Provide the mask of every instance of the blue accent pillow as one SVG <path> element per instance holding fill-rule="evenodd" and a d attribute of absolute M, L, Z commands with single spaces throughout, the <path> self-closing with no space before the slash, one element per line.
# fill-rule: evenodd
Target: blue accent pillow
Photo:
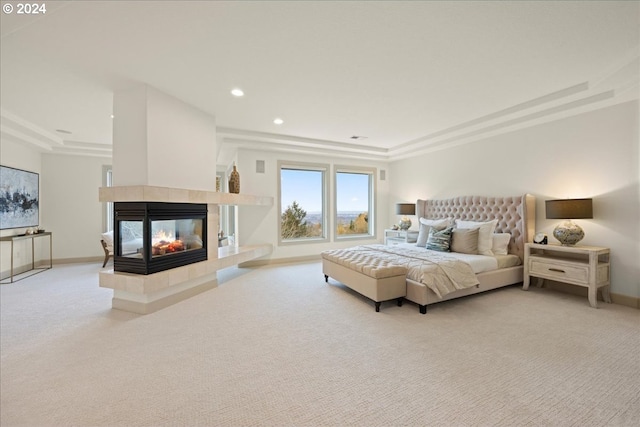
<path fill-rule="evenodd" d="M 453 227 L 449 227 L 439 231 L 432 227 L 429 231 L 429 233 L 426 245 L 426 249 L 444 252 L 450 252 L 450 245 Z"/>

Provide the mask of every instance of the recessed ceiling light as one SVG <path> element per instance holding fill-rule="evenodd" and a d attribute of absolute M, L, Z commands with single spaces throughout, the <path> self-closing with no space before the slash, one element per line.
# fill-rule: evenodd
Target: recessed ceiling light
<path fill-rule="evenodd" d="M 111 119 L 114 119 L 115 116 L 112 114 L 110 116 Z"/>
<path fill-rule="evenodd" d="M 280 118 L 275 118 L 273 121 L 274 124 L 279 125 L 283 124 L 284 122 L 284 120 Z"/>
<path fill-rule="evenodd" d="M 240 97 L 244 96 L 244 94 L 243 90 L 239 89 L 240 88 L 235 88 L 231 90 L 231 93 L 233 96 Z"/>
<path fill-rule="evenodd" d="M 56 129 L 56 132 L 64 134 L 72 134 L 72 132 L 67 130 L 61 129 Z"/>

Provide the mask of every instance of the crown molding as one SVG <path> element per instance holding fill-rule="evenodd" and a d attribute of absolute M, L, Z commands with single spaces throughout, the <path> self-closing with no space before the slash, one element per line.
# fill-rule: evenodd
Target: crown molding
<path fill-rule="evenodd" d="M 400 160 L 416 155 L 481 141 L 489 137 L 533 126 L 640 98 L 640 55 L 635 48 L 620 61 L 613 65 L 600 76 L 526 101 L 389 148 L 376 147 L 353 143 L 309 138 L 224 127 L 217 127 L 218 153 L 244 149 L 294 153 L 317 156 L 331 156 L 385 162 Z M 64 155 L 79 155 L 110 158 L 113 152 L 111 144 L 63 140 L 59 135 L 48 131 L 4 109 L 0 109 L 0 131 L 2 138 L 34 147 L 41 151 Z"/>
<path fill-rule="evenodd" d="M 267 141 L 225 137 L 222 141 L 223 148 L 235 150 L 256 150 L 274 152 L 305 154 L 316 156 L 328 156 L 344 158 L 350 158 L 375 161 L 382 161 L 384 162 L 389 160 L 387 154 L 379 154 L 370 152 L 365 148 L 357 151 L 353 150 L 330 149 L 319 147 L 308 146 L 303 144 L 287 143 L 288 144 Z"/>
<path fill-rule="evenodd" d="M 3 108 L 0 108 L 0 130 L 3 137 L 18 142 L 34 146 L 39 149 L 48 151 L 52 150 L 54 146 L 59 146 L 63 144 L 63 139 L 57 135 L 42 128 Z"/>
<path fill-rule="evenodd" d="M 424 144 L 443 136 L 449 135 L 462 130 L 486 123 L 493 122 L 501 118 L 537 107 L 544 104 L 573 95 L 580 92 L 587 90 L 589 86 L 588 82 L 583 82 L 576 85 L 568 87 L 546 95 L 526 101 L 498 111 L 451 127 L 392 147 L 390 151 L 396 151 L 405 149 L 405 148 Z"/>
<path fill-rule="evenodd" d="M 65 140 L 56 134 L 48 131 L 34 124 L 23 118 L 4 109 L 0 109 L 0 135 L 2 139 L 33 147 L 40 151 L 58 154 L 94 156 L 108 158 L 112 157 L 112 145 L 108 144 L 74 141 Z"/>
<path fill-rule="evenodd" d="M 383 155 L 387 153 L 389 149 L 377 147 L 370 147 L 360 144 L 356 144 L 345 142 L 340 142 L 287 135 L 261 132 L 238 129 L 234 128 L 217 127 L 217 135 L 222 137 L 230 142 L 239 141 L 259 141 L 285 145 L 290 144 L 312 148 L 344 151 L 356 153 L 366 152 L 367 153 L 375 153 Z"/>

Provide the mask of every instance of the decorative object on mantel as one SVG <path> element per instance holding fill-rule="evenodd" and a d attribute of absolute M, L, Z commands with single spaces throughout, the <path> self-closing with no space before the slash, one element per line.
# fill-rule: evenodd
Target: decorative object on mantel
<path fill-rule="evenodd" d="M 592 199 L 589 198 L 585 199 L 568 199 L 546 200 L 546 219 L 564 219 L 565 221 L 558 225 L 553 232 L 554 237 L 564 246 L 572 246 L 576 244 L 584 238 L 584 232 L 581 227 L 571 221 L 574 219 L 593 219 Z"/>
<path fill-rule="evenodd" d="M 399 224 L 400 229 L 405 230 L 410 229 L 412 222 L 406 215 L 415 215 L 415 204 L 409 203 L 397 203 L 396 206 L 396 214 L 403 215 Z"/>
<path fill-rule="evenodd" d="M 234 163 L 232 172 L 230 173 L 229 184 L 229 192 L 232 193 L 238 194 L 240 191 L 240 177 L 236 167 L 235 163 Z"/>

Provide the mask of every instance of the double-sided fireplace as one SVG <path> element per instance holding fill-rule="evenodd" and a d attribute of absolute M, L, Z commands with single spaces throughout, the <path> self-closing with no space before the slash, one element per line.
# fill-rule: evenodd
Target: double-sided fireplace
<path fill-rule="evenodd" d="M 150 202 L 114 202 L 114 271 L 147 275 L 193 263 L 207 260 L 207 204 Z"/>

